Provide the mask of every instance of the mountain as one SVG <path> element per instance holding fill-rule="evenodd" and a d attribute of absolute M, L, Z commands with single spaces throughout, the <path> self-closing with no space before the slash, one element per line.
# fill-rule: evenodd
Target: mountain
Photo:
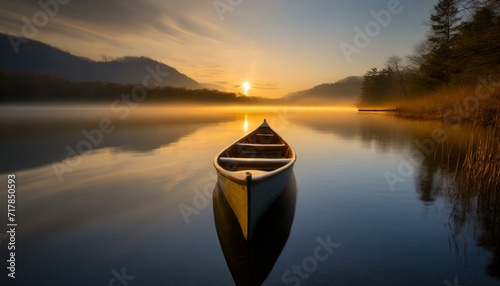
<path fill-rule="evenodd" d="M 13 71 L 28 71 L 56 76 L 65 79 L 76 82 L 92 82 L 96 81 L 123 84 L 142 84 L 144 78 L 148 76 L 148 85 L 157 86 L 155 79 L 159 79 L 159 86 L 164 86 L 181 87 L 191 89 L 203 88 L 199 83 L 178 71 L 174 68 L 167 65 L 146 57 L 124 57 L 109 61 L 94 61 L 90 59 L 74 55 L 38 41 L 19 38 L 0 33 L 0 70 Z M 24 41 L 25 43 L 14 45 L 11 41 L 17 42 Z"/>
<path fill-rule="evenodd" d="M 319 85 L 307 90 L 300 91 L 288 94 L 283 99 L 287 102 L 295 104 L 321 104 L 326 103 L 331 104 L 354 105 L 360 96 L 363 77 L 351 76 L 334 83 L 328 83 Z"/>

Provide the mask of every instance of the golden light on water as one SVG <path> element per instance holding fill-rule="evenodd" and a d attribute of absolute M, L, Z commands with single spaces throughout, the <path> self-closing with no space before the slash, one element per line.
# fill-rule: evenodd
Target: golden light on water
<path fill-rule="evenodd" d="M 248 116 L 246 113 L 245 118 L 245 119 L 243 127 L 245 134 L 246 132 L 247 134 L 249 125 L 248 120 Z"/>
<path fill-rule="evenodd" d="M 248 93 L 248 92 L 251 88 L 251 84 L 247 81 L 245 82 L 243 82 L 242 87 L 244 91 L 244 93 L 247 97 Z"/>

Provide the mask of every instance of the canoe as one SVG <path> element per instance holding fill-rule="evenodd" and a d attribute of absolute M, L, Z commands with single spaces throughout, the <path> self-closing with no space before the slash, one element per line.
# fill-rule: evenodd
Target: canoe
<path fill-rule="evenodd" d="M 261 217 L 269 207 L 279 196 L 285 187 L 292 172 L 296 157 L 293 147 L 280 137 L 269 125 L 264 118 L 263 123 L 255 130 L 235 142 L 218 154 L 214 160 L 214 165 L 217 171 L 219 185 L 228 202 L 236 216 L 244 236 L 248 240 L 252 238 L 252 233 Z"/>

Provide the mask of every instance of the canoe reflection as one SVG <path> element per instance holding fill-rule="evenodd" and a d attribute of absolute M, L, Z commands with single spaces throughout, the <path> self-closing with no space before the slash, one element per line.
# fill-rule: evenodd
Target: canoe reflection
<path fill-rule="evenodd" d="M 248 241 L 244 238 L 236 217 L 228 203 L 219 185 L 217 183 L 213 193 L 214 216 L 216 229 L 225 258 L 236 285 L 260 285 L 265 281 L 281 253 L 288 239 L 294 216 L 295 210 L 297 191 L 295 177 L 293 172 L 283 192 L 263 216 L 257 226 L 253 235 L 252 240 Z"/>

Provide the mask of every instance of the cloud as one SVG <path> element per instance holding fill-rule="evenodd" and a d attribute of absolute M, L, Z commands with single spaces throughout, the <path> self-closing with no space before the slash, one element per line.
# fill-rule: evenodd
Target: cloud
<path fill-rule="evenodd" d="M 50 18 L 50 23 L 43 27 L 45 33 L 57 33 L 61 36 L 72 37 L 88 36 L 96 38 L 101 41 L 117 42 L 116 39 L 131 38 L 139 38 L 144 35 L 156 35 L 159 40 L 165 40 L 180 44 L 187 44 L 196 41 L 209 41 L 218 42 L 220 37 L 224 37 L 224 31 L 215 24 L 201 18 L 199 14 L 192 14 L 192 5 L 187 5 L 181 1 L 152 1 L 130 0 L 126 1 L 100 0 L 72 0 L 68 4 L 60 5 L 55 16 Z M 0 22 L 8 24 L 9 31 L 22 36 L 21 30 L 23 23 L 22 16 L 31 21 L 35 13 L 43 10 L 37 1 L 25 0 L 2 2 L 3 12 L 0 16 Z M 204 3 L 200 0 L 191 2 Z"/>
<path fill-rule="evenodd" d="M 279 85 L 277 84 L 272 83 L 268 83 L 266 84 L 258 84 L 252 85 L 253 90 L 254 89 L 265 90 L 274 90 L 279 89 Z"/>
<path fill-rule="evenodd" d="M 197 65 L 205 65 L 223 62 L 222 58 L 239 55 L 246 56 L 257 54 L 254 43 L 246 37 L 237 33 L 228 25 L 219 21 L 210 1 L 198 0 L 187 1 L 139 0 L 116 1 L 112 0 L 72 0 L 64 5 L 59 5 L 55 16 L 49 18 L 49 22 L 39 29 L 39 33 L 28 38 L 42 41 L 78 55 L 99 59 L 102 54 L 113 57 L 132 55 L 140 55 L 147 56 L 173 64 L 181 62 Z M 0 32 L 22 36 L 23 16 L 31 22 L 34 14 L 42 10 L 37 1 L 24 0 L 2 2 L 0 17 Z M 231 51 L 226 50 L 228 46 L 232 46 Z M 41 0 L 45 3 L 50 0 Z"/>

